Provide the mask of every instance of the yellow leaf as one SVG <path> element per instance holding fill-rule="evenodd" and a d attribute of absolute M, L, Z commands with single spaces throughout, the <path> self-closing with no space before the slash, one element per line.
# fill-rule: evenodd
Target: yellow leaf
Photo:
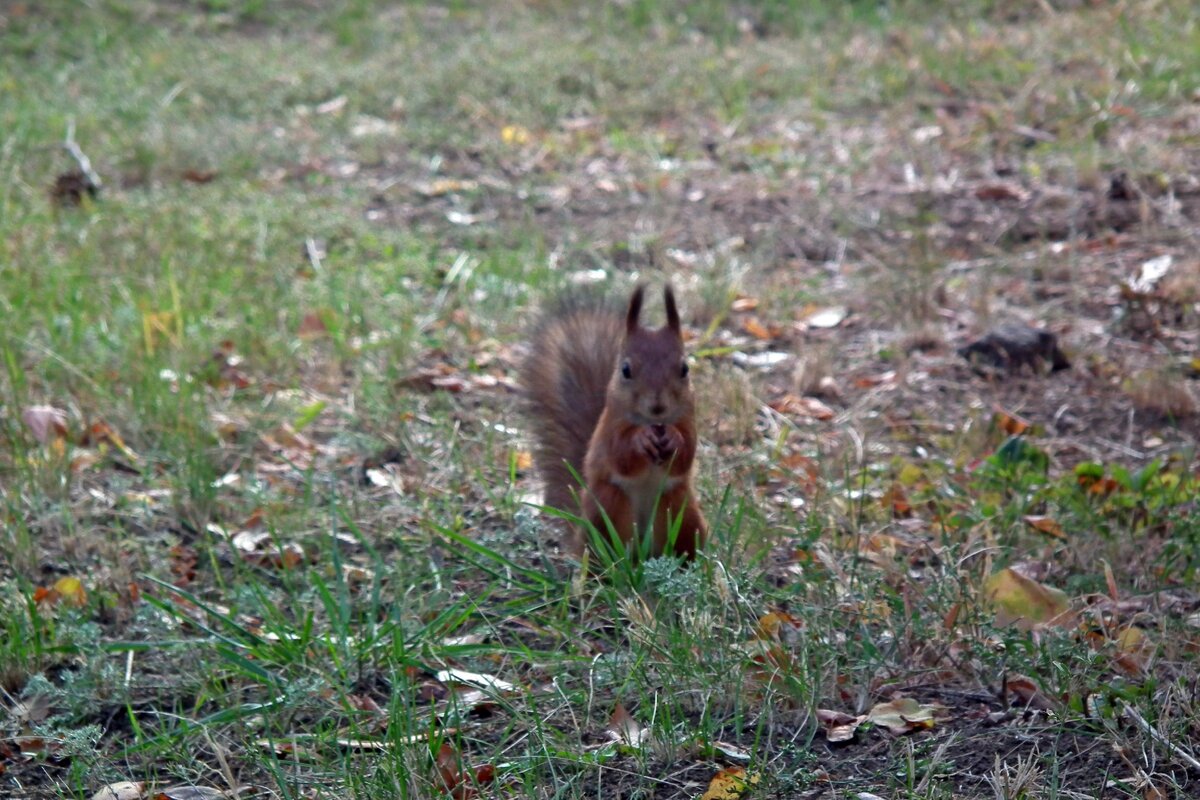
<path fill-rule="evenodd" d="M 711 780 L 708 790 L 702 795 L 701 800 L 735 800 L 743 795 L 747 789 L 759 783 L 759 776 L 756 774 L 748 776 L 745 769 L 740 767 L 732 767 L 719 771 Z"/>
<path fill-rule="evenodd" d="M 527 451 L 518 451 L 512 454 L 514 468 L 518 471 L 525 471 L 531 468 L 533 464 L 533 458 L 531 453 Z"/>
<path fill-rule="evenodd" d="M 984 594 L 996 613 L 997 624 L 1002 626 L 1015 625 L 1019 628 L 1027 630 L 1037 625 L 1058 621 L 1068 611 L 1069 605 L 1067 597 L 1062 591 L 1039 583 L 1010 568 L 1005 568 L 989 577 L 985 583 Z"/>
<path fill-rule="evenodd" d="M 525 145 L 530 139 L 530 132 L 524 127 L 517 125 L 505 125 L 501 131 L 501 138 L 504 143 L 510 145 Z"/>
<path fill-rule="evenodd" d="M 915 485 L 922 477 L 922 470 L 915 464 L 909 462 L 902 467 L 897 477 L 898 482 L 904 486 L 911 487 Z"/>
<path fill-rule="evenodd" d="M 67 576 L 59 579 L 54 585 L 54 589 L 63 599 L 66 602 L 77 607 L 82 607 L 86 602 L 86 592 L 80 579 L 71 576 Z"/>
<path fill-rule="evenodd" d="M 761 640 L 786 641 L 790 642 L 798 639 L 804 628 L 804 621 L 785 612 L 770 612 L 759 618 L 756 630 L 757 638 Z"/>

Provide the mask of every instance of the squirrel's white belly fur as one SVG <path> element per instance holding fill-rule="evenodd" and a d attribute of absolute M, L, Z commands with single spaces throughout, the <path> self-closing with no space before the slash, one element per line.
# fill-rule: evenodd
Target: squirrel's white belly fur
<path fill-rule="evenodd" d="M 683 477 L 669 475 L 665 466 L 654 466 L 635 477 L 615 475 L 611 480 L 622 489 L 631 502 L 636 529 L 639 533 L 653 529 L 654 514 L 661 495 L 675 488 L 683 481 Z"/>

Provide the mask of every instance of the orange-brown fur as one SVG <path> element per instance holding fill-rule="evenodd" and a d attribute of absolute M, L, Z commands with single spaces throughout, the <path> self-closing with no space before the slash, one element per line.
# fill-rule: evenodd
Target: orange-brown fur
<path fill-rule="evenodd" d="M 602 532 L 607 530 L 606 518 L 626 546 L 648 527 L 652 532 L 651 553 L 660 555 L 667 550 L 670 521 L 683 515 L 674 551 L 691 557 L 704 542 L 708 529 L 691 487 L 697 441 L 694 419 L 694 398 L 687 375 L 679 318 L 669 286 L 664 292 L 668 325 L 652 330 L 639 323 L 644 290 L 639 287 L 633 294 L 624 318 L 614 309 L 594 300 L 570 299 L 551 309 L 535 332 L 522 373 L 538 445 L 535 458 L 546 484 L 546 505 L 580 514 Z M 571 548 L 580 551 L 583 545 L 577 533 Z M 571 472 L 583 477 L 583 488 Z"/>

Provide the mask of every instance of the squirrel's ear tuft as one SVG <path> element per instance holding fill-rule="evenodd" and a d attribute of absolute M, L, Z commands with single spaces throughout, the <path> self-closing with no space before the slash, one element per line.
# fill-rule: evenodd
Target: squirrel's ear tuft
<path fill-rule="evenodd" d="M 645 288 L 644 285 L 639 285 L 634 291 L 630 298 L 626 319 L 627 334 L 631 334 L 639 328 L 639 322 L 641 309 L 643 302 Z"/>
<path fill-rule="evenodd" d="M 668 283 L 664 288 L 663 295 L 666 312 L 667 322 L 667 327 L 676 334 L 681 334 L 681 324 L 672 287 Z"/>

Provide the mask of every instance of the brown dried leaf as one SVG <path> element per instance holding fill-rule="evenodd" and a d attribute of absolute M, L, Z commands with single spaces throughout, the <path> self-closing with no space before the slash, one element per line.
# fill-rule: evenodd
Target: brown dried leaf
<path fill-rule="evenodd" d="M 68 434 L 66 412 L 53 406 L 41 405 L 27 407 L 22 411 L 21 418 L 37 441 L 43 445 L 55 440 L 65 440 Z"/>
<path fill-rule="evenodd" d="M 803 620 L 787 613 L 779 611 L 767 613 L 760 618 L 756 626 L 756 635 L 758 639 L 789 643 L 797 641 L 805 628 L 805 624 Z"/>
<path fill-rule="evenodd" d="M 1019 674 L 1005 676 L 1005 690 L 1018 698 L 1023 705 L 1034 709 L 1047 710 L 1054 708 L 1054 703 L 1042 693 L 1037 683 L 1030 677 Z"/>
<path fill-rule="evenodd" d="M 993 420 L 995 425 L 1004 433 L 1009 436 L 1015 436 L 1024 434 L 1032 427 L 1030 422 L 998 406 L 995 406 Z"/>
<path fill-rule="evenodd" d="M 832 710 L 818 709 L 816 712 L 817 720 L 824 730 L 828 741 L 834 743 L 848 741 L 853 738 L 859 726 L 867 719 L 867 715 L 851 715 Z"/>
<path fill-rule="evenodd" d="M 153 796 L 153 800 L 224 800 L 230 797 L 228 793 L 222 790 L 209 787 L 202 787 L 187 785 L 182 785 L 164 789 Z"/>
<path fill-rule="evenodd" d="M 614 740 L 631 747 L 637 748 L 642 746 L 649 735 L 649 731 L 641 726 L 628 712 L 622 704 L 618 702 L 615 707 L 607 727 L 607 731 Z"/>
<path fill-rule="evenodd" d="M 185 169 L 181 174 L 182 179 L 190 183 L 201 184 L 206 184 L 214 180 L 219 173 L 215 170 Z"/>
<path fill-rule="evenodd" d="M 1029 193 L 1022 187 L 1013 183 L 1004 182 L 984 184 L 976 187 L 974 194 L 977 199 L 991 201 L 1009 201 L 1022 202 L 1029 198 Z"/>
<path fill-rule="evenodd" d="M 787 394 L 776 401 L 769 404 L 771 408 L 782 414 L 816 419 L 820 421 L 827 421 L 833 419 L 835 415 L 834 411 L 821 401 L 811 397 L 804 397 L 791 394 Z"/>
<path fill-rule="evenodd" d="M 905 518 L 911 516 L 913 510 L 902 487 L 897 483 L 893 483 L 880 499 L 881 505 L 891 513 L 894 518 Z"/>
<path fill-rule="evenodd" d="M 138 459 L 137 454 L 128 447 L 121 437 L 110 425 L 102 421 L 92 423 L 81 438 L 79 444 L 84 447 L 100 447 L 107 446 L 116 449 L 130 461 L 135 463 Z"/>
<path fill-rule="evenodd" d="M 1068 538 L 1058 521 L 1051 517 L 1042 515 L 1026 515 L 1022 517 L 1024 522 L 1035 530 L 1041 533 L 1056 539 L 1065 540 Z"/>
<path fill-rule="evenodd" d="M 297 331 L 299 337 L 303 339 L 309 339 L 318 338 L 326 335 L 330 332 L 324 318 L 324 313 L 320 312 L 306 312 L 302 318 Z"/>
<path fill-rule="evenodd" d="M 757 317 L 750 317 L 742 322 L 742 327 L 745 332 L 758 339 L 766 341 L 772 340 L 778 336 L 780 332 L 778 326 L 771 325 L 771 326 L 764 325 Z"/>

